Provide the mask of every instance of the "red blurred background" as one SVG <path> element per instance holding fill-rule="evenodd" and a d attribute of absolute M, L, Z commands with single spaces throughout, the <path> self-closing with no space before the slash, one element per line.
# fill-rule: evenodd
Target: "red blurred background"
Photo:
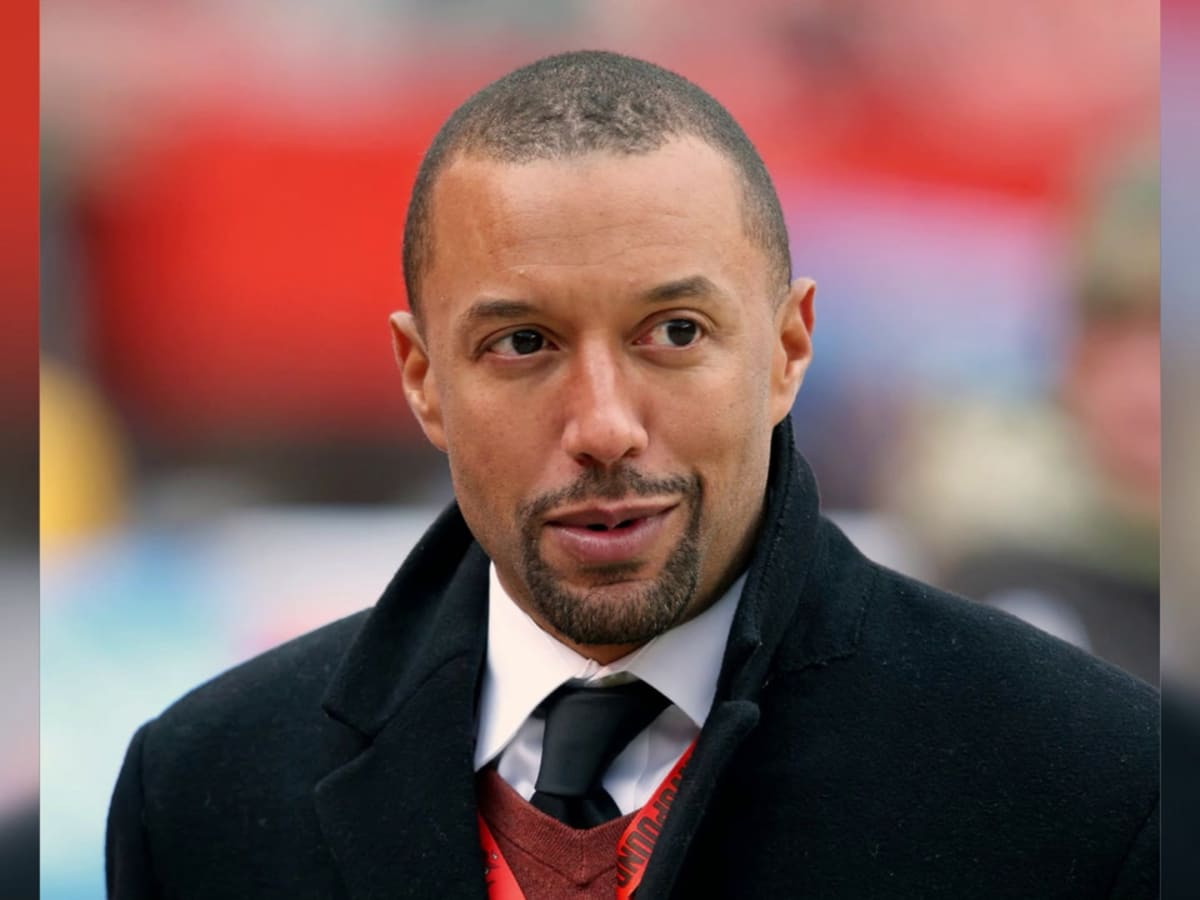
<path fill-rule="evenodd" d="M 558 5 L 553 12 L 522 4 L 512 19 L 473 3 L 262 4 L 58 2 L 43 8 L 43 138 L 51 187 L 48 224 L 58 245 L 50 260 L 69 269 L 51 280 L 47 341 L 97 381 L 138 440 L 166 453 L 253 441 L 405 441 L 414 435 L 394 381 L 384 321 L 403 300 L 397 257 L 407 195 L 421 153 L 441 121 L 469 92 L 523 61 L 568 46 L 600 46 L 640 54 L 692 77 L 726 104 L 753 137 L 780 186 L 823 179 L 879 179 L 1067 214 L 1080 171 L 1133 131 L 1155 134 L 1157 15 L 1149 4 L 1119 1 L 1104 8 L 1073 0 L 982 6 L 933 1 L 908 8 L 868 0 L 703 6 L 679 2 Z"/>

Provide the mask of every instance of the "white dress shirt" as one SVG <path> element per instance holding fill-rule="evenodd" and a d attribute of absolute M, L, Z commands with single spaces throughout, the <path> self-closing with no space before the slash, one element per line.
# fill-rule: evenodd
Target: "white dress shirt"
<path fill-rule="evenodd" d="M 604 666 L 575 652 L 545 632 L 511 599 L 499 581 L 494 564 L 490 567 L 487 657 L 481 692 L 479 729 L 474 762 L 477 771 L 498 757 L 498 774 L 526 800 L 531 798 L 540 764 L 544 720 L 531 715 L 539 704 L 564 682 L 605 685 L 640 677 L 670 700 L 671 704 L 623 750 L 603 777 L 603 785 L 624 815 L 642 807 L 698 734 L 713 704 L 719 670 L 745 576 L 741 575 L 717 602 L 693 619 L 661 635 L 625 657 Z"/>

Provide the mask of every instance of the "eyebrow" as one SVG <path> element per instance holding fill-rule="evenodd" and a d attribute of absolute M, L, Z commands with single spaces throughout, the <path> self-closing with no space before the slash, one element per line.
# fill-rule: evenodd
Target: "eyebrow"
<path fill-rule="evenodd" d="M 525 300 L 505 299 L 483 299 L 474 303 L 463 315 L 463 320 L 467 325 L 477 321 L 493 319 L 516 319 L 530 315 L 535 309 L 535 305 Z"/>
<path fill-rule="evenodd" d="M 717 286 L 708 278 L 703 275 L 694 275 L 684 278 L 675 280 L 658 285 L 645 292 L 642 297 L 649 302 L 665 302 L 687 298 L 716 295 L 721 293 Z"/>
<path fill-rule="evenodd" d="M 640 298 L 648 303 L 662 303 L 686 298 L 717 295 L 721 293 L 718 287 L 705 275 L 694 275 L 656 285 L 643 293 Z M 466 310 L 462 317 L 465 324 L 497 319 L 510 320 L 528 317 L 538 310 L 534 303 L 520 299 L 486 298 L 475 302 Z"/>

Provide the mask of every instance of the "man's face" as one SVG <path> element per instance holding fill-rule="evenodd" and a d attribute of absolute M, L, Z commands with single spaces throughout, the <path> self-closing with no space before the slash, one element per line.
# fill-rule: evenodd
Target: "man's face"
<path fill-rule="evenodd" d="M 423 334 L 404 313 L 394 317 L 397 350 L 410 403 L 432 442 L 447 452 L 457 500 L 467 523 L 495 565 L 506 590 L 543 628 L 601 662 L 613 659 L 707 607 L 743 567 L 761 514 L 772 427 L 789 411 L 810 354 L 812 282 L 797 280 L 785 298 L 770 280 L 766 253 L 745 236 L 740 185 L 729 162 L 701 141 L 677 140 L 646 156 L 598 155 L 515 164 L 459 157 L 441 174 L 433 192 L 433 254 L 422 283 Z"/>

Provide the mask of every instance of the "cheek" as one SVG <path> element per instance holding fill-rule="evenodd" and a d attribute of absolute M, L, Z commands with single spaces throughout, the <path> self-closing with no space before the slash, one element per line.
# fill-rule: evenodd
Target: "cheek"
<path fill-rule="evenodd" d="M 456 497 L 469 525 L 489 550 L 511 541 L 517 509 L 537 491 L 545 457 L 544 416 L 539 416 L 531 403 L 492 391 L 482 390 L 478 385 L 460 384 L 445 395 L 443 412 L 448 448 L 448 461 Z"/>
<path fill-rule="evenodd" d="M 519 426 L 503 414 L 499 404 L 469 389 L 448 392 L 443 403 L 443 416 L 448 448 L 447 457 L 457 499 L 470 524 L 475 528 L 477 520 L 482 524 L 495 522 L 505 488 L 512 480 L 510 453 L 515 435 L 519 433 Z"/>
<path fill-rule="evenodd" d="M 449 435 L 451 451 L 447 454 L 454 495 L 465 521 L 480 545 L 491 559 L 510 564 L 517 554 L 520 541 L 516 512 L 522 498 L 514 492 L 517 479 L 511 471 L 506 453 L 508 446 L 504 441 L 492 441 L 493 450 L 485 439 L 487 428 L 470 428 L 463 434 Z"/>
<path fill-rule="evenodd" d="M 686 403 L 678 403 L 669 413 L 671 424 L 669 431 L 676 436 L 674 452 L 680 462 L 699 473 L 704 481 L 706 511 L 714 536 L 732 532 L 740 533 L 745 527 L 745 520 L 757 507 L 769 460 L 770 432 L 765 380 L 752 372 L 740 378 L 725 378 L 718 384 L 709 385 Z"/>

